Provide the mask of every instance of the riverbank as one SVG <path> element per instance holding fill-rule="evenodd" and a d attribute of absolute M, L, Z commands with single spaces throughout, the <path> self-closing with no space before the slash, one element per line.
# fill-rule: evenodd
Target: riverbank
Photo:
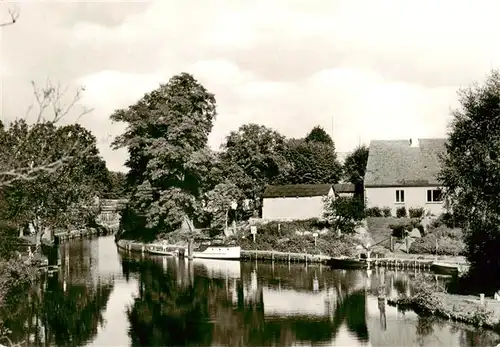
<path fill-rule="evenodd" d="M 115 230 L 114 226 L 100 225 L 96 228 L 92 228 L 78 229 L 67 231 L 60 231 L 54 233 L 54 241 L 57 245 L 58 242 L 66 241 L 79 238 L 99 236 L 103 236 L 112 234 Z M 20 237 L 22 239 L 33 245 L 37 244 L 36 235 L 31 235 L 27 236 L 25 235 Z M 47 245 L 51 245 L 51 242 L 43 238 L 43 242 L 47 243 Z"/>
<path fill-rule="evenodd" d="M 413 295 L 409 296 L 404 295 L 397 298 L 388 300 L 388 304 L 403 310 L 412 310 L 421 315 L 428 315 L 435 316 L 480 327 L 492 329 L 500 333 L 500 302 L 491 298 L 484 298 L 482 303 L 479 296 L 470 296 L 450 294 L 443 291 L 443 288 L 437 288 L 435 285 L 422 281 L 415 280 L 415 287 Z"/>
<path fill-rule="evenodd" d="M 372 267 L 378 266 L 392 268 L 403 269 L 410 269 L 431 270 L 431 265 L 436 259 L 441 263 L 446 263 L 452 265 L 463 265 L 467 263 L 463 257 L 441 256 L 437 257 L 430 255 L 419 255 L 393 254 L 392 256 L 380 258 L 372 258 L 369 262 Z M 330 264 L 332 257 L 329 255 L 315 253 L 279 251 L 274 250 L 245 249 L 241 248 L 241 260 L 252 260 L 278 262 L 319 263 Z M 119 249 L 135 252 L 148 253 L 147 247 L 147 243 L 137 241 L 125 240 L 119 240 L 116 244 Z M 168 244 L 175 246 L 186 247 L 186 244 Z M 359 260 L 360 264 L 367 265 L 366 260 Z"/>
<path fill-rule="evenodd" d="M 326 263 L 332 258 L 324 255 L 302 253 L 273 251 L 247 250 L 241 249 L 240 255 L 242 260 L 279 261 L 285 262 L 286 261 L 290 262 L 311 263 Z M 116 244 L 119 249 L 135 252 L 148 253 L 147 244 L 141 242 L 126 240 L 119 240 Z M 176 245 L 180 247 L 185 247 L 182 245 Z"/>

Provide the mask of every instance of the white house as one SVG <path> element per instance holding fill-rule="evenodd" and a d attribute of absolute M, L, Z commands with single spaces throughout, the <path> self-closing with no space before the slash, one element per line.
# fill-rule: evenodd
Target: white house
<path fill-rule="evenodd" d="M 366 203 L 366 207 L 390 207 L 394 216 L 397 208 L 403 206 L 407 209 L 422 207 L 433 215 L 439 215 L 445 211 L 441 192 L 442 188 L 437 178 L 440 168 L 439 155 L 445 152 L 445 139 L 438 138 L 434 139 L 402 140 L 385 141 L 377 140 L 371 141 L 369 149 L 369 156 L 367 164 L 364 184 Z"/>
<path fill-rule="evenodd" d="M 263 195 L 262 218 L 265 220 L 304 220 L 314 218 L 322 218 L 324 210 L 324 198 L 334 196 L 334 191 L 331 184 L 301 184 L 299 185 L 271 185 L 266 187 Z"/>

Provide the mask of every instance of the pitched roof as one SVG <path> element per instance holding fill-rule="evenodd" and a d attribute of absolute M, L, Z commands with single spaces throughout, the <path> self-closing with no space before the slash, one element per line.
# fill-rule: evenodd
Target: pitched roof
<path fill-rule="evenodd" d="M 265 189 L 263 194 L 263 198 L 290 197 L 305 197 L 322 196 L 326 196 L 329 192 L 332 187 L 332 184 L 300 184 L 296 185 L 268 185 Z"/>
<path fill-rule="evenodd" d="M 375 140 L 370 142 L 369 154 L 365 177 L 365 187 L 376 186 L 427 186 L 440 184 L 437 179 L 437 175 L 440 170 L 440 164 L 439 155 L 445 152 L 445 143 L 446 139 L 435 138 L 433 139 L 418 139 L 418 146 L 412 147 L 408 140 L 401 140 L 387 141 Z"/>
<path fill-rule="evenodd" d="M 337 193 L 354 193 L 355 191 L 355 185 L 350 183 L 341 183 L 337 184 L 334 184 L 334 191 Z"/>

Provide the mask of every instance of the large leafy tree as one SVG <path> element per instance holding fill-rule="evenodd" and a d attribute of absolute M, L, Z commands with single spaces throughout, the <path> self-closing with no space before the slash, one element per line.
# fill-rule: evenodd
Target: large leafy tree
<path fill-rule="evenodd" d="M 330 184 L 337 183 L 341 176 L 342 171 L 341 166 L 337 159 L 334 144 L 326 144 L 322 142 L 312 142 L 301 139 L 292 139 L 287 142 L 286 155 L 291 167 L 286 180 L 288 184 Z"/>
<path fill-rule="evenodd" d="M 335 197 L 327 198 L 325 202 L 324 218 L 328 221 L 334 231 L 349 233 L 355 232 L 355 228 L 360 225 L 361 221 L 365 217 L 363 200 L 358 197 Z"/>
<path fill-rule="evenodd" d="M 289 165 L 284 154 L 285 146 L 285 137 L 274 130 L 261 125 L 253 124 L 247 124 L 242 126 L 236 131 L 231 132 L 222 147 L 223 151 L 220 155 L 222 168 L 226 175 L 243 193 L 243 198 L 248 199 L 253 202 L 254 211 L 260 210 L 262 192 L 267 184 L 282 183 L 288 174 Z"/>
<path fill-rule="evenodd" d="M 451 209 L 456 220 L 461 220 L 466 236 L 466 254 L 471 266 L 471 276 L 478 274 L 479 281 L 471 281 L 475 284 L 485 284 L 484 278 L 497 290 L 500 285 L 500 255 L 498 251 L 500 247 L 500 206 L 498 199 L 500 192 L 500 72 L 494 70 L 483 84 L 475 84 L 468 88 L 462 89 L 459 93 L 460 107 L 453 112 L 453 116 L 446 145 L 446 152 L 442 159 L 442 169 L 439 176 L 447 190 L 446 195 L 446 202 Z"/>
<path fill-rule="evenodd" d="M 171 78 L 167 84 L 163 84 L 157 89 L 147 94 L 136 103 L 127 108 L 116 111 L 111 117 L 113 121 L 127 123 L 126 132 L 114 140 L 114 148 L 128 147 L 129 159 L 126 164 L 130 169 L 127 175 L 128 188 L 130 192 L 133 210 L 144 217 L 148 228 L 160 231 L 170 231 L 180 226 L 184 217 L 192 218 L 199 207 L 202 179 L 208 173 L 209 165 L 213 160 L 213 154 L 207 147 L 207 142 L 216 114 L 216 103 L 214 95 L 210 93 L 190 74 L 182 73 Z"/>
<path fill-rule="evenodd" d="M 369 153 L 369 148 L 364 145 L 358 147 L 347 156 L 344 162 L 343 169 L 343 175 L 345 179 L 355 185 L 356 191 L 359 195 L 359 196 L 363 196 L 363 186 L 366 169 Z"/>
<path fill-rule="evenodd" d="M 106 185 L 103 196 L 104 198 L 113 199 L 117 199 L 122 198 L 126 195 L 125 191 L 126 181 L 126 174 L 122 172 L 118 172 L 110 171 L 105 181 Z"/>
<path fill-rule="evenodd" d="M 324 144 L 329 145 L 333 145 L 334 143 L 332 139 L 328 133 L 321 127 L 319 126 L 315 126 L 308 134 L 305 138 L 306 143 L 307 142 L 312 142 Z"/>
<path fill-rule="evenodd" d="M 212 227 L 220 228 L 225 227 L 229 220 L 229 213 L 232 208 L 232 203 L 237 202 L 241 200 L 241 192 L 237 186 L 234 183 L 226 181 L 218 184 L 210 191 L 206 195 L 205 211 L 209 214 Z"/>
<path fill-rule="evenodd" d="M 3 196 L 8 205 L 8 219 L 14 221 L 20 225 L 31 225 L 40 237 L 47 229 L 66 228 L 73 226 L 84 226 L 93 221 L 99 211 L 94 198 L 101 193 L 108 173 L 104 161 L 100 158 L 96 145 L 96 139 L 88 130 L 77 124 L 58 127 L 51 123 L 39 123 L 30 127 L 23 120 L 18 120 L 2 131 L 1 135 L 8 149 L 3 148 L 5 152 L 12 151 L 12 156 L 16 157 L 19 165 L 29 168 L 43 166 L 43 161 L 54 162 L 63 161 L 63 165 L 55 170 L 46 171 L 42 170 L 35 176 L 29 179 L 16 181 L 3 188 Z M 22 146 L 23 151 L 17 150 Z"/>

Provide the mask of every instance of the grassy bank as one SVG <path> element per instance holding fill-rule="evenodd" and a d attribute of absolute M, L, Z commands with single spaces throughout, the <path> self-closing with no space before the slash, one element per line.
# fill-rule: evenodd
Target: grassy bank
<path fill-rule="evenodd" d="M 425 281 L 416 279 L 415 282 L 414 293 L 410 296 L 401 296 L 395 300 L 388 300 L 388 304 L 398 307 L 403 310 L 410 309 L 421 315 L 431 315 L 469 324 L 479 327 L 484 327 L 500 331 L 500 302 L 492 299 L 485 299 L 485 305 L 481 304 L 478 296 L 465 296 L 446 293 L 443 288 L 438 287 Z"/>
<path fill-rule="evenodd" d="M 389 251 L 390 245 L 389 237 L 394 236 L 395 246 L 395 253 L 406 252 L 404 247 L 405 243 L 404 238 L 400 238 L 402 230 L 409 230 L 418 229 L 421 237 L 412 239 L 409 253 L 415 255 L 432 254 L 442 256 L 460 256 L 464 254 L 465 250 L 464 236 L 462 230 L 458 228 L 453 228 L 446 225 L 442 218 L 436 218 L 425 222 L 420 218 L 410 218 L 404 217 L 400 218 L 392 217 L 367 217 L 367 228 L 375 243 Z"/>

